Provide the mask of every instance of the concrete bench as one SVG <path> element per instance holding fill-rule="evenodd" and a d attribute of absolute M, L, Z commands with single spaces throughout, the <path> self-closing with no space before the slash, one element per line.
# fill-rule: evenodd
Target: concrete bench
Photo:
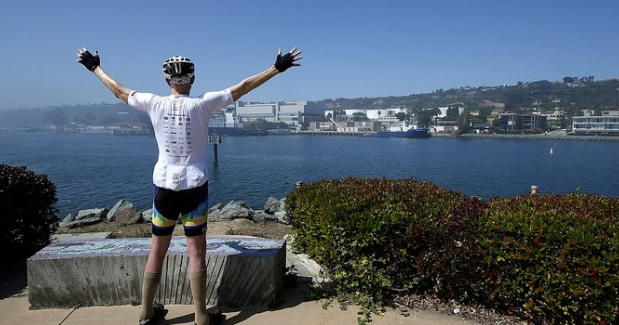
<path fill-rule="evenodd" d="M 31 309 L 46 308 L 66 308 L 84 306 L 99 306 L 140 304 L 142 277 L 147 258 L 150 238 L 123 239 L 80 240 L 52 243 L 27 260 L 28 296 Z M 207 304 L 225 307 L 254 306 L 266 306 L 276 301 L 283 287 L 286 261 L 285 241 L 249 237 L 231 236 L 209 237 L 207 241 Z M 186 242 L 184 237 L 173 237 L 163 268 L 161 281 L 156 301 L 165 304 L 192 304 L 192 299 L 187 269 Z"/>

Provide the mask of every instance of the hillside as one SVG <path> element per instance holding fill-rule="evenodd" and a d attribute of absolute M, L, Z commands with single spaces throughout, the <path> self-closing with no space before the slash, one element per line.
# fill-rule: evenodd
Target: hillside
<path fill-rule="evenodd" d="M 543 112 L 551 112 L 557 109 L 563 110 L 568 117 L 582 115 L 582 109 L 591 110 L 599 114 L 602 110 L 619 109 L 619 79 L 595 81 L 593 76 L 588 77 L 566 77 L 561 81 L 550 81 L 544 80 L 529 82 L 519 82 L 515 85 L 468 87 L 447 90 L 439 89 L 431 93 L 414 94 L 406 96 L 375 97 L 327 99 L 307 102 L 307 109 L 312 112 L 328 110 L 357 109 L 375 109 L 401 107 L 416 112 L 457 104 L 465 107 L 470 111 L 477 111 L 484 108 L 491 109 L 500 108 L 507 112 L 521 113 L 534 111 Z M 135 110 L 123 103 L 116 104 L 93 104 L 4 111 L 0 111 L 0 127 L 15 126 L 43 127 L 50 124 L 77 123 L 93 125 L 130 124 L 150 125 L 148 118 L 144 113 Z"/>
<path fill-rule="evenodd" d="M 377 98 L 329 99 L 311 103 L 317 106 L 321 106 L 327 109 L 370 109 L 394 107 L 401 107 L 417 111 L 432 108 L 448 106 L 456 103 L 460 103 L 469 110 L 474 111 L 486 107 L 505 107 L 505 112 L 539 111 L 543 112 L 552 111 L 556 108 L 564 110 L 569 117 L 576 115 L 583 109 L 597 110 L 610 109 L 619 109 L 619 80 L 613 79 L 594 81 L 594 77 L 578 78 L 567 77 L 562 81 L 552 82 L 545 80 L 524 83 L 520 82 L 516 85 L 508 86 L 508 85 L 489 87 L 464 87 L 446 90 L 439 89 L 431 93 Z"/>

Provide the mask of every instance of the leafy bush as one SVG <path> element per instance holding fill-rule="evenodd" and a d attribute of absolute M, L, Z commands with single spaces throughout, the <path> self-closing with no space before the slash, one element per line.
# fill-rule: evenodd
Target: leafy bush
<path fill-rule="evenodd" d="M 394 292 L 431 292 L 441 297 L 463 299 L 473 297 L 478 283 L 483 283 L 478 262 L 483 256 L 476 243 L 479 216 L 485 205 L 483 201 L 440 188 L 430 183 L 413 180 L 363 179 L 348 178 L 341 180 L 326 180 L 300 186 L 287 196 L 287 208 L 299 237 L 295 240 L 295 247 L 308 253 L 328 269 L 337 294 L 350 294 L 355 299 L 370 299 L 376 302 L 385 302 Z"/>
<path fill-rule="evenodd" d="M 12 252 L 4 256 L 2 262 L 12 262 L 25 259 L 49 243 L 51 234 L 56 230 L 58 221 L 55 215 L 56 211 L 55 204 L 57 200 L 55 185 L 48 180 L 46 175 L 39 175 L 27 170 L 26 167 L 15 167 L 0 163 L 0 227 L 2 231 L 0 237 L 0 246 L 7 252 Z"/>
<path fill-rule="evenodd" d="M 362 306 L 368 318 L 368 310 L 376 311 L 377 305 L 388 303 L 394 292 L 431 294 L 436 297 L 486 305 L 507 314 L 516 314 L 536 324 L 618 324 L 619 317 L 619 200 L 593 195 L 570 194 L 565 196 L 541 195 L 498 198 L 485 202 L 443 189 L 429 183 L 412 180 L 362 179 L 349 178 L 341 180 L 326 180 L 300 186 L 287 196 L 287 208 L 298 235 L 294 247 L 312 256 L 327 269 L 337 299 L 348 299 Z"/>
<path fill-rule="evenodd" d="M 494 199 L 490 201 L 480 233 L 480 243 L 488 255 L 485 259 L 489 300 L 492 304 L 506 312 L 514 312 L 532 320 L 536 323 L 587 324 L 616 324 L 619 320 L 619 227 L 617 215 L 619 211 L 619 200 L 593 195 L 570 194 L 565 196 L 549 195 Z"/>

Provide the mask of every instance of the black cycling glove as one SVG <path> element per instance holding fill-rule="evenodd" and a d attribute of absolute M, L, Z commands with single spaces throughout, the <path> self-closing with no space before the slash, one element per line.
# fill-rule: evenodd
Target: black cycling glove
<path fill-rule="evenodd" d="M 299 64 L 295 64 L 295 59 L 290 52 L 289 52 L 284 55 L 278 54 L 276 61 L 274 65 L 276 69 L 280 72 L 284 72 L 285 71 L 289 68 Z"/>
<path fill-rule="evenodd" d="M 82 53 L 80 50 L 78 62 L 85 66 L 88 70 L 93 71 L 96 67 L 100 66 L 100 58 L 97 51 L 96 50 L 94 55 L 89 52 L 88 50 L 84 50 Z"/>

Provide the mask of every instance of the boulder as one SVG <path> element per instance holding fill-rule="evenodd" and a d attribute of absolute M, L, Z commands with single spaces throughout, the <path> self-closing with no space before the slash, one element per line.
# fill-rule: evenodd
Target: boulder
<path fill-rule="evenodd" d="M 109 222 L 115 221 L 119 224 L 125 225 L 129 225 L 139 223 L 142 221 L 142 213 L 130 202 L 126 200 L 119 200 L 109 211 L 106 217 Z"/>
<path fill-rule="evenodd" d="M 73 221 L 66 225 L 66 227 L 71 228 L 73 228 L 85 226 L 96 224 L 102 222 L 103 219 L 99 217 L 95 216 L 91 217 L 78 220 Z"/>
<path fill-rule="evenodd" d="M 59 226 L 63 227 L 67 227 L 71 222 L 75 221 L 75 217 L 71 214 L 68 214 L 59 224 Z"/>
<path fill-rule="evenodd" d="M 219 204 L 209 209 L 208 214 L 209 220 L 232 220 L 238 218 L 252 219 L 254 212 L 244 201 L 234 201 L 234 200 L 223 206 Z"/>
<path fill-rule="evenodd" d="M 126 209 L 118 211 L 114 214 L 114 219 L 117 224 L 126 225 L 130 225 L 134 224 L 141 223 L 143 219 L 142 214 L 136 207 L 131 209 Z"/>
<path fill-rule="evenodd" d="M 279 211 L 274 214 L 275 220 L 276 220 L 280 223 L 288 225 L 290 224 L 290 218 L 287 212 L 285 211 Z"/>
<path fill-rule="evenodd" d="M 94 224 L 99 223 L 105 219 L 105 216 L 108 210 L 105 208 L 100 208 L 96 209 L 91 209 L 81 210 L 74 216 L 71 214 L 66 217 L 60 224 L 62 226 L 72 228 L 90 225 Z"/>
<path fill-rule="evenodd" d="M 75 221 L 86 219 L 89 219 L 94 217 L 98 217 L 102 220 L 106 215 L 109 209 L 105 208 L 97 208 L 93 209 L 87 209 L 78 211 L 77 215 L 75 217 Z"/>
<path fill-rule="evenodd" d="M 270 221 L 272 222 L 276 222 L 278 221 L 275 215 L 274 214 L 266 213 L 266 212 L 262 210 L 257 210 L 259 211 L 255 211 L 251 219 L 255 222 L 266 222 Z"/>
<path fill-rule="evenodd" d="M 280 209 L 277 211 L 275 212 L 284 211 L 285 211 L 286 207 L 286 197 L 283 198 L 279 200 L 280 202 L 280 206 L 279 204 Z"/>
<path fill-rule="evenodd" d="M 270 214 L 274 214 L 275 212 L 280 210 L 280 200 L 277 199 L 273 197 L 269 197 L 267 200 L 267 201 L 264 206 L 264 212 Z"/>
<path fill-rule="evenodd" d="M 134 208 L 134 205 L 130 202 L 126 200 L 122 199 L 121 199 L 110 209 L 106 217 L 109 222 L 115 221 L 115 214 L 119 211 L 130 209 Z"/>
<path fill-rule="evenodd" d="M 152 221 L 152 217 L 153 211 L 152 213 L 152 208 L 147 210 L 146 210 L 142 212 L 142 216 L 143 222 L 150 222 Z"/>

